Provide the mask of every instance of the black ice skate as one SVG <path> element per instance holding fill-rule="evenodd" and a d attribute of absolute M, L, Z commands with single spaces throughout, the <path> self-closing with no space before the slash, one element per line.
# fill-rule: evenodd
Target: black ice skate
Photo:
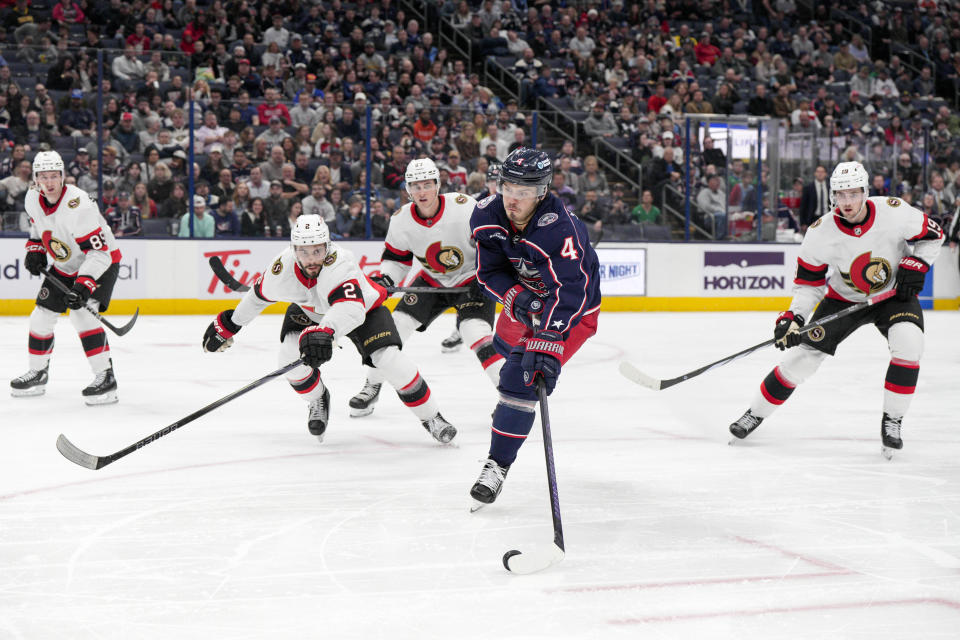
<path fill-rule="evenodd" d="M 41 370 L 31 370 L 19 377 L 10 381 L 11 391 L 11 396 L 16 397 L 25 397 L 45 394 L 45 386 L 48 381 L 49 364 Z"/>
<path fill-rule="evenodd" d="M 437 441 L 444 444 L 450 443 L 457 433 L 457 429 L 447 421 L 443 417 L 439 412 L 436 415 L 429 419 L 422 421 L 422 425 L 430 434 Z"/>
<path fill-rule="evenodd" d="M 87 405 L 98 405 L 118 403 L 117 384 L 112 367 L 98 373 L 91 384 L 82 390 L 82 394 Z"/>
<path fill-rule="evenodd" d="M 885 412 L 882 417 L 881 432 L 882 446 L 881 451 L 882 455 L 888 460 L 892 459 L 894 450 L 900 450 L 904 446 L 900 434 L 902 417 L 891 417 Z"/>
<path fill-rule="evenodd" d="M 308 429 L 311 434 L 317 437 L 322 443 L 327 423 L 328 425 L 330 397 L 329 390 L 325 388 L 322 395 L 319 399 L 313 401 L 309 404 L 308 425 Z"/>
<path fill-rule="evenodd" d="M 452 353 L 458 351 L 463 344 L 463 340 L 457 328 L 455 328 L 451 335 L 441 342 L 441 349 L 442 353 Z"/>
<path fill-rule="evenodd" d="M 474 505 L 471 509 L 472 513 L 486 505 L 494 502 L 501 491 L 504 480 L 510 467 L 508 466 L 501 466 L 492 459 L 488 458 L 485 462 L 484 466 L 478 479 L 471 489 L 470 494 L 475 501 Z"/>
<path fill-rule="evenodd" d="M 764 418 L 754 415 L 749 408 L 740 418 L 730 425 L 729 430 L 732 435 L 739 439 L 744 439 L 758 427 L 759 427 Z"/>
<path fill-rule="evenodd" d="M 371 414 L 378 399 L 381 387 L 380 383 L 373 384 L 367 379 L 362 390 L 349 400 L 350 412 L 350 417 L 362 417 Z"/>

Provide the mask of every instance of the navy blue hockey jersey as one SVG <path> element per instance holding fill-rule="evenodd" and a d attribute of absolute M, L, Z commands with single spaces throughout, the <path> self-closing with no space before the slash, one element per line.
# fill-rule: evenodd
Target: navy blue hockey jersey
<path fill-rule="evenodd" d="M 601 300 L 598 256 L 589 242 L 587 229 L 582 221 L 568 211 L 560 199 L 549 193 L 539 204 L 524 231 L 517 230 L 506 215 L 501 195 L 494 194 L 477 203 L 471 218 L 471 226 L 477 245 L 477 277 L 490 296 L 501 302 L 507 291 L 518 283 L 540 296 L 545 301 L 540 327 L 560 332 L 566 338 L 569 329 L 579 323 L 583 316 L 597 310 Z"/>

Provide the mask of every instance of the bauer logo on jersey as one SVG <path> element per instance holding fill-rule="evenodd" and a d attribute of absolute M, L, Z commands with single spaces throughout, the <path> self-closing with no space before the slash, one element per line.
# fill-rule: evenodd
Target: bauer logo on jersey
<path fill-rule="evenodd" d="M 460 194 L 459 193 L 455 199 L 456 204 L 463 204 L 467 202 L 467 196 Z"/>
<path fill-rule="evenodd" d="M 80 198 L 78 197 L 68 201 L 67 206 L 70 208 L 76 208 L 79 206 L 80 202 Z"/>
<path fill-rule="evenodd" d="M 282 272 L 283 268 L 282 260 L 279 257 L 272 265 L 270 270 L 273 275 L 278 275 Z"/>
<path fill-rule="evenodd" d="M 496 198 L 496 194 L 489 195 L 479 202 L 477 206 L 480 208 L 484 208 L 491 202 Z"/>
<path fill-rule="evenodd" d="M 891 207 L 895 207 L 900 206 L 901 202 L 901 200 L 897 198 L 893 197 L 891 197 L 887 199 L 887 205 Z"/>
<path fill-rule="evenodd" d="M 866 252 L 855 258 L 850 265 L 849 273 L 840 272 L 843 281 L 852 288 L 865 294 L 871 294 L 882 290 L 891 280 L 892 271 L 890 263 L 882 257 L 873 257 L 871 252 Z"/>
<path fill-rule="evenodd" d="M 537 223 L 537 227 L 544 227 L 549 225 L 556 221 L 559 217 L 558 214 L 552 212 L 542 215 Z"/>
<path fill-rule="evenodd" d="M 425 269 L 435 273 L 446 273 L 454 271 L 460 268 L 464 265 L 465 259 L 463 251 L 457 247 L 453 246 L 443 246 L 439 241 L 433 243 L 427 248 L 425 257 L 415 256 Z"/>

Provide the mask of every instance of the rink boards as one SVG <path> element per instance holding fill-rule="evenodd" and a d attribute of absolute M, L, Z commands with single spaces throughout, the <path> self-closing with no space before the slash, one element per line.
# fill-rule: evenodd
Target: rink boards
<path fill-rule="evenodd" d="M 727 311 L 780 310 L 788 304 L 799 244 L 601 243 L 597 250 L 601 262 L 600 271 L 604 311 Z M 250 284 L 287 244 L 284 240 L 232 240 L 118 239 L 119 243 L 123 258 L 110 312 L 119 314 L 130 313 L 138 306 L 143 314 L 207 314 L 223 309 L 225 303 L 239 296 L 218 282 L 207 264 L 210 256 L 220 257 L 237 279 Z M 31 311 L 40 280 L 23 269 L 23 238 L 2 238 L 0 242 L 0 315 L 26 315 Z M 960 309 L 960 284 L 956 249 L 944 247 L 920 299 L 927 309 Z M 383 244 L 377 241 L 339 242 L 355 253 L 366 273 L 378 272 Z M 286 305 L 275 305 L 267 312 L 280 312 Z"/>

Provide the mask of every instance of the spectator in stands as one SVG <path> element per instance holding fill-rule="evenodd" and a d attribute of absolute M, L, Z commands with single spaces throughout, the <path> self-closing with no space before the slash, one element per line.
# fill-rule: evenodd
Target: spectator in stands
<path fill-rule="evenodd" d="M 115 237 L 126 237 L 143 235 L 141 221 L 142 213 L 140 209 L 131 205 L 129 191 L 122 190 L 117 193 L 117 204 L 106 210 L 105 217 Z"/>
<path fill-rule="evenodd" d="M 747 106 L 747 113 L 751 115 L 760 116 L 769 116 L 774 114 L 774 103 L 767 93 L 767 89 L 765 83 L 759 83 L 755 85 L 754 94 L 750 99 Z"/>
<path fill-rule="evenodd" d="M 690 100 L 685 106 L 682 111 L 693 114 L 705 114 L 714 113 L 712 103 L 708 100 L 705 99 L 703 91 L 699 89 L 692 92 L 692 96 Z"/>
<path fill-rule="evenodd" d="M 603 102 L 598 101 L 593 103 L 590 115 L 583 121 L 584 132 L 591 137 L 614 137 L 618 132 L 618 128 L 613 115 L 606 111 L 606 108 Z"/>
<path fill-rule="evenodd" d="M 146 183 L 140 182 L 135 186 L 131 196 L 131 205 L 137 208 L 141 211 L 141 215 L 144 219 L 157 217 L 158 209 L 154 200 L 149 197 Z"/>
<path fill-rule="evenodd" d="M 283 197 L 283 183 L 279 180 L 270 181 L 269 195 L 264 201 L 265 235 L 280 238 L 287 236 L 283 229 L 287 228 L 287 233 L 289 232 L 287 218 L 289 207 L 289 203 L 287 199 Z"/>
<path fill-rule="evenodd" d="M 581 189 L 586 190 L 595 190 L 601 195 L 606 195 L 610 192 L 606 176 L 599 169 L 599 165 L 596 156 L 591 155 L 584 158 L 584 173 L 580 176 Z"/>
<path fill-rule="evenodd" d="M 192 237 L 197 238 L 210 238 L 214 237 L 215 231 L 215 225 L 213 217 L 208 213 L 206 201 L 204 197 L 196 194 L 193 198 L 193 217 L 191 218 L 189 210 L 182 215 L 179 222 L 178 236 L 184 238 Z M 193 228 L 191 236 L 191 221 Z"/>
<path fill-rule="evenodd" d="M 335 217 L 335 212 L 331 204 L 326 198 L 325 191 L 322 184 L 318 182 L 313 182 L 310 187 L 310 195 L 302 200 L 303 213 L 319 215 L 329 224 L 333 224 Z"/>
<path fill-rule="evenodd" d="M 112 72 L 114 77 L 117 81 L 117 86 L 122 89 L 126 87 L 134 86 L 137 82 L 142 81 L 146 74 L 146 70 L 143 64 L 136 56 L 137 53 L 134 47 L 129 45 L 124 47 L 123 55 L 114 58 L 111 67 Z"/>
<path fill-rule="evenodd" d="M 262 198 L 253 198 L 250 202 L 248 207 L 245 207 L 239 214 L 241 225 L 241 235 L 247 237 L 263 237 L 265 233 L 264 207 Z"/>
<path fill-rule="evenodd" d="M 32 166 L 30 162 L 26 160 L 21 160 L 12 174 L 0 180 L 0 203 L 5 204 L 7 210 L 17 209 L 22 208 L 25 195 L 29 187 L 32 176 Z"/>
<path fill-rule="evenodd" d="M 23 126 L 19 126 L 13 130 L 13 135 L 15 143 L 27 146 L 32 150 L 49 150 L 53 148 L 53 137 L 47 129 L 41 125 L 41 118 L 39 113 L 35 110 L 31 110 L 26 113 L 25 122 Z"/>
<path fill-rule="evenodd" d="M 714 239 L 720 240 L 726 236 L 726 194 L 722 187 L 722 183 L 719 175 L 713 173 L 708 179 L 706 187 L 701 188 L 696 198 L 696 204 L 706 217 L 708 224 L 712 229 Z"/>
<path fill-rule="evenodd" d="M 659 224 L 660 222 L 661 211 L 654 203 L 654 199 L 651 190 L 645 189 L 642 194 L 640 202 L 634 207 L 630 214 L 634 224 L 648 223 Z"/>
<path fill-rule="evenodd" d="M 820 164 L 814 171 L 814 180 L 805 186 L 802 192 L 799 213 L 799 219 L 801 232 L 805 233 L 807 228 L 815 221 L 831 210 L 830 195 L 830 189 L 827 180 L 827 169 Z"/>

